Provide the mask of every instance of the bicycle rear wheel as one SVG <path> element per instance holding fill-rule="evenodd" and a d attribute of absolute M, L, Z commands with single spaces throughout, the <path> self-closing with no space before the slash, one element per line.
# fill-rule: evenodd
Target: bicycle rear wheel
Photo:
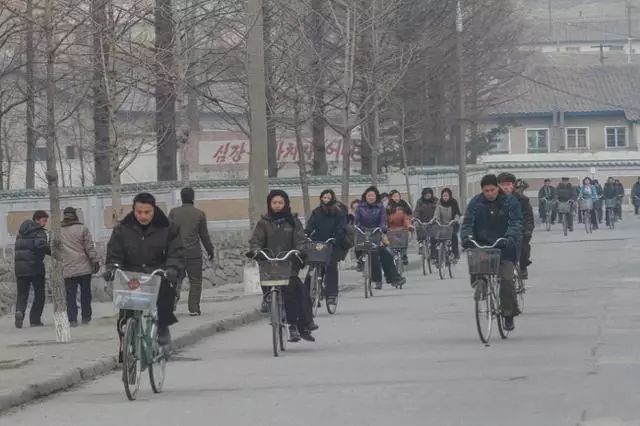
<path fill-rule="evenodd" d="M 280 346 L 281 338 L 282 340 L 280 323 L 281 319 L 279 298 L 280 290 L 273 290 L 271 293 L 271 317 L 272 335 L 272 339 L 273 353 L 274 357 L 279 357 Z"/>
<path fill-rule="evenodd" d="M 123 357 L 122 376 L 125 392 L 129 400 L 135 401 L 140 385 L 142 370 L 142 364 L 139 356 L 140 352 L 140 343 L 138 333 L 138 321 L 134 318 L 129 318 L 126 323 L 126 329 L 122 344 Z"/>
<path fill-rule="evenodd" d="M 439 275 L 441 280 L 444 280 L 445 276 L 445 266 L 446 268 L 445 259 L 445 250 L 444 245 L 445 244 L 439 243 L 437 248 L 438 252 L 438 267 Z"/>
<path fill-rule="evenodd" d="M 318 307 L 320 303 L 321 290 L 321 275 L 318 266 L 313 267 L 311 274 L 310 289 L 310 295 L 312 306 L 312 313 L 313 317 L 316 317 L 318 312 Z"/>
<path fill-rule="evenodd" d="M 480 339 L 485 344 L 489 344 L 492 330 L 492 316 L 491 307 L 492 303 L 490 294 L 486 280 L 482 279 L 476 282 L 474 298 L 475 302 L 475 313 L 477 329 Z"/>
<path fill-rule="evenodd" d="M 286 311 L 285 307 L 284 298 L 284 294 L 282 291 L 278 291 L 278 295 L 279 315 L 279 345 L 281 351 L 286 351 L 286 347 L 289 337 L 287 325 Z"/>
<path fill-rule="evenodd" d="M 166 368 L 167 358 L 164 352 L 166 350 L 158 344 L 157 337 L 157 332 L 158 326 L 156 320 L 152 326 L 150 335 L 152 344 L 152 359 L 148 366 L 149 376 L 151 386 L 153 393 L 161 393 L 164 385 L 166 374 Z"/>
<path fill-rule="evenodd" d="M 564 236 L 567 236 L 568 234 L 568 218 L 566 213 L 563 213 L 562 216 L 562 220 L 563 232 Z"/>
<path fill-rule="evenodd" d="M 449 276 L 451 279 L 455 278 L 456 260 L 454 254 L 453 256 L 453 252 L 448 249 L 447 258 L 447 265 Z"/>
<path fill-rule="evenodd" d="M 525 301 L 524 298 L 526 291 L 525 281 L 521 277 L 518 269 L 516 267 L 515 274 L 516 294 L 517 296 L 519 309 L 521 313 L 524 312 Z"/>

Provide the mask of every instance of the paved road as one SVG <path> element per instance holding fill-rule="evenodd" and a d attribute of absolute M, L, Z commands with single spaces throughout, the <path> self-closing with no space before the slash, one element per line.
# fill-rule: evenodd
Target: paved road
<path fill-rule="evenodd" d="M 252 425 L 494 425 L 639 425 L 638 385 L 640 378 L 640 277 L 638 259 L 640 252 L 640 220 L 630 217 L 616 231 L 602 230 L 590 237 L 578 230 L 567 239 L 556 233 L 537 233 L 526 313 L 517 320 L 515 333 L 506 341 L 495 340 L 491 347 L 484 347 L 477 338 L 472 311 L 472 299 L 463 264 L 459 267 L 459 279 L 443 281 L 413 273 L 405 290 L 385 289 L 367 301 L 357 291 L 343 296 L 336 317 L 321 316 L 316 344 L 299 343 L 278 360 L 271 356 L 269 328 L 266 321 L 215 337 L 182 353 L 170 365 L 166 393 L 153 396 L 145 380 L 138 402 L 126 402 L 118 376 L 115 374 L 0 417 L 0 425 L 53 426 L 140 424 L 169 425 L 183 424 Z"/>

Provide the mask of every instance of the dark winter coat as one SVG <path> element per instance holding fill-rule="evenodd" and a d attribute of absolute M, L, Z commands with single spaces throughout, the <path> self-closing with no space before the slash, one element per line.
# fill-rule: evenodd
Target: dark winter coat
<path fill-rule="evenodd" d="M 618 183 L 614 186 L 616 186 L 617 196 L 622 197 L 626 196 L 625 195 L 625 191 L 624 187 L 622 183 Z"/>
<path fill-rule="evenodd" d="M 617 188 L 615 183 L 610 183 L 608 182 L 604 184 L 603 197 L 606 199 L 612 199 L 616 198 L 618 191 L 617 193 Z"/>
<path fill-rule="evenodd" d="M 305 232 L 313 241 L 325 241 L 331 238 L 336 239 L 336 246 L 340 247 L 343 245 L 347 223 L 346 218 L 342 210 L 337 206 L 321 206 L 314 209 L 311 216 L 306 224 Z"/>
<path fill-rule="evenodd" d="M 32 220 L 28 220 L 22 223 L 15 241 L 15 273 L 17 277 L 22 277 L 45 276 L 44 256 L 51 254 L 46 231 L 41 225 Z"/>
<path fill-rule="evenodd" d="M 426 223 L 433 219 L 438 200 L 437 198 L 433 197 L 428 199 L 421 198 L 417 203 L 414 213 L 414 217 L 420 220 L 421 222 Z"/>
<path fill-rule="evenodd" d="M 634 205 L 635 205 L 640 203 L 640 182 L 637 182 L 633 185 L 632 190 L 633 201 Z"/>
<path fill-rule="evenodd" d="M 268 215 L 263 215 L 256 225 L 249 243 L 251 250 L 255 252 L 259 250 L 267 251 L 272 256 L 283 254 L 291 250 L 303 250 L 306 240 L 306 236 L 301 223 L 297 216 L 293 215 L 288 217 L 274 218 Z"/>
<path fill-rule="evenodd" d="M 575 200 L 577 197 L 577 193 L 575 188 L 569 183 L 560 183 L 557 188 L 556 192 L 559 202 L 566 202 L 571 200 Z"/>
<path fill-rule="evenodd" d="M 380 202 L 373 204 L 369 204 L 365 202 L 359 203 L 359 206 L 355 213 L 355 225 L 363 229 L 370 229 L 381 228 L 385 233 L 387 228 L 387 217 L 386 210 L 382 203 Z"/>
<path fill-rule="evenodd" d="M 461 232 L 462 239 L 472 238 L 481 245 L 493 245 L 497 239 L 502 237 L 510 239 L 514 242 L 510 250 L 502 250 L 503 259 L 515 262 L 516 258 L 516 251 L 515 247 L 522 238 L 523 232 L 523 222 L 520 204 L 515 197 L 500 193 L 494 202 L 487 200 L 482 193 L 477 195 L 470 201 L 465 214 Z"/>
<path fill-rule="evenodd" d="M 168 218 L 179 226 L 184 246 L 186 259 L 200 259 L 202 256 L 201 241 L 209 257 L 213 256 L 214 250 L 208 231 L 206 216 L 204 212 L 194 207 L 194 204 L 186 203 L 179 207 L 172 209 Z"/>
<path fill-rule="evenodd" d="M 539 191 L 538 195 L 538 199 L 541 200 L 543 199 L 552 200 L 556 197 L 556 190 L 554 187 L 550 186 L 543 186 Z"/>
<path fill-rule="evenodd" d="M 519 192 L 515 192 L 514 195 L 520 204 L 523 220 L 523 234 L 526 238 L 530 238 L 532 234 L 535 227 L 535 220 L 532 205 L 531 207 L 530 199 L 525 195 Z"/>
<path fill-rule="evenodd" d="M 127 215 L 114 229 L 107 246 L 106 264 L 108 268 L 117 264 L 123 270 L 142 273 L 149 273 L 156 269 L 164 269 L 173 268 L 181 275 L 185 267 L 185 257 L 183 243 L 178 225 L 170 222 L 164 212 L 156 206 L 151 224 L 145 228 L 140 225 L 132 212 Z"/>

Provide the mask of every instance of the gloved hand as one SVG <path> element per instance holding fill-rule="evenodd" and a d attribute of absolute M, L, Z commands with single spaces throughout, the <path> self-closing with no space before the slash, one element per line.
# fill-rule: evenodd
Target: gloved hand
<path fill-rule="evenodd" d="M 174 268 L 170 267 L 166 269 L 165 273 L 165 277 L 170 283 L 175 284 L 177 283 L 179 275 L 179 272 Z"/>
<path fill-rule="evenodd" d="M 497 248 L 504 249 L 511 249 L 515 247 L 515 243 L 514 243 L 513 239 L 509 238 L 505 238 L 505 239 L 500 240 L 496 246 Z"/>
<path fill-rule="evenodd" d="M 250 250 L 245 253 L 245 256 L 250 259 L 254 259 L 256 255 L 256 252 L 251 250 Z"/>
<path fill-rule="evenodd" d="M 110 268 L 108 267 L 102 276 L 105 281 L 110 282 L 114 280 L 115 274 L 115 270 L 114 268 Z"/>
<path fill-rule="evenodd" d="M 462 247 L 465 249 L 472 249 L 476 247 L 474 243 L 470 240 L 472 239 L 468 237 L 464 237 L 462 241 Z"/>
<path fill-rule="evenodd" d="M 100 269 L 100 263 L 98 262 L 94 262 L 92 272 L 94 275 L 98 273 Z"/>

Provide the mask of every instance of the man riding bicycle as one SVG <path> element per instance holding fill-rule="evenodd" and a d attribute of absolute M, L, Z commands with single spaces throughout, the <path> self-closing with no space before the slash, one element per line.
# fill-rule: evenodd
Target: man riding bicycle
<path fill-rule="evenodd" d="M 607 200 L 611 200 L 609 201 L 614 203 L 618 196 L 618 189 L 615 183 L 615 179 L 610 176 L 604 186 L 603 193 L 603 197 L 605 200 L 605 205 Z M 616 219 L 610 217 L 610 209 L 607 209 L 605 213 L 605 218 L 607 226 L 610 226 L 610 221 Z M 614 215 L 615 213 L 615 207 L 614 209 Z"/>
<path fill-rule="evenodd" d="M 471 238 L 481 245 L 493 245 L 498 239 L 503 238 L 497 245 L 501 250 L 500 280 L 501 278 L 500 295 L 505 320 L 505 330 L 514 330 L 514 317 L 520 314 L 515 293 L 514 276 L 514 265 L 517 260 L 517 246 L 522 237 L 523 221 L 521 207 L 516 198 L 500 191 L 497 177 L 493 175 L 485 175 L 481 181 L 482 193 L 478 194 L 470 201 L 465 214 L 461 232 L 464 248 L 475 248 Z"/>
<path fill-rule="evenodd" d="M 176 301 L 176 285 L 178 278 L 185 268 L 185 260 L 183 244 L 179 228 L 176 224 L 171 223 L 162 210 L 156 206 L 156 199 L 149 193 L 140 193 L 133 199 L 133 211 L 126 216 L 114 229 L 107 246 L 105 281 L 113 281 L 116 266 L 122 270 L 143 273 L 150 273 L 158 269 L 164 269 L 166 273 L 162 280 L 157 302 L 158 328 L 158 342 L 162 345 L 169 345 L 170 339 L 169 326 L 178 321 L 174 313 L 174 305 Z M 118 333 L 122 339 L 123 333 L 120 326 L 127 317 L 127 311 L 121 311 L 119 317 L 117 325 Z"/>
<path fill-rule="evenodd" d="M 575 188 L 571 184 L 568 177 L 563 177 L 561 182 L 556 189 L 556 193 L 558 201 L 562 203 L 569 202 L 574 202 L 577 197 L 577 193 Z M 567 220 L 568 230 L 572 232 L 573 230 L 573 214 L 567 214 Z"/>
<path fill-rule="evenodd" d="M 539 206 L 539 215 L 542 221 L 546 223 L 547 215 L 551 214 L 550 220 L 551 224 L 554 224 L 556 219 L 557 213 L 557 206 L 553 205 L 556 197 L 556 192 L 555 188 L 551 184 L 551 179 L 544 179 L 544 186 L 540 189 L 538 194 Z"/>
<path fill-rule="evenodd" d="M 515 185 L 516 179 L 514 175 L 510 173 L 502 173 L 497 177 L 500 188 L 505 194 L 514 196 L 518 201 L 520 205 L 523 219 L 523 232 L 521 240 L 519 259 L 518 258 L 520 268 L 519 272 L 522 279 L 528 279 L 528 267 L 531 263 L 531 248 L 530 243 L 532 238 L 532 234 L 535 227 L 535 223 L 533 211 L 529 198 L 518 190 L 517 192 Z"/>

